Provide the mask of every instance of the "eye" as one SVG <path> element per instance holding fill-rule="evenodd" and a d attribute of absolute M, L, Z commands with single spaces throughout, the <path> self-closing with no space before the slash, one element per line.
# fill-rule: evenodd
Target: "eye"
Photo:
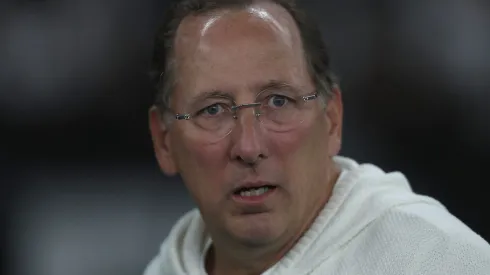
<path fill-rule="evenodd" d="M 197 112 L 197 115 L 214 116 L 218 115 L 223 112 L 225 111 L 225 106 L 224 108 L 223 104 L 217 103 L 215 103 L 204 108 Z"/>
<path fill-rule="evenodd" d="M 288 103 L 289 99 L 288 97 L 280 95 L 273 95 L 268 98 L 268 105 L 269 107 L 278 108 L 285 106 Z"/>

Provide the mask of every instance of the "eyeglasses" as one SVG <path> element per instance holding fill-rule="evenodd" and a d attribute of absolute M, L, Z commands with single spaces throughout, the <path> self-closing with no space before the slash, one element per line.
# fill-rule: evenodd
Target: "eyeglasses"
<path fill-rule="evenodd" d="M 228 97 L 222 96 L 217 96 L 205 99 L 193 106 L 189 108 L 189 112 L 181 114 L 177 113 L 174 118 L 177 120 L 191 120 L 196 127 L 194 134 L 212 143 L 217 142 L 231 133 L 236 124 L 237 114 L 239 110 L 246 108 L 253 108 L 255 116 L 265 129 L 276 132 L 285 132 L 293 130 L 303 122 L 308 114 L 304 112 L 307 107 L 307 103 L 318 98 L 318 94 L 298 95 L 299 93 L 288 86 L 266 89 L 260 92 L 253 103 L 241 104 L 238 105 Z"/>

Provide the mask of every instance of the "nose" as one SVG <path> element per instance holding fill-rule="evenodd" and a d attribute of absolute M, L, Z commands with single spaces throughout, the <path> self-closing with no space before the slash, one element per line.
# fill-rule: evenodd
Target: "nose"
<path fill-rule="evenodd" d="M 232 138 L 231 158 L 249 166 L 251 165 L 255 165 L 261 160 L 267 157 L 268 155 L 267 149 L 264 143 L 264 134 L 261 126 L 252 108 L 248 108 L 241 111 L 240 115 L 237 115 L 235 129 L 231 132 Z"/>

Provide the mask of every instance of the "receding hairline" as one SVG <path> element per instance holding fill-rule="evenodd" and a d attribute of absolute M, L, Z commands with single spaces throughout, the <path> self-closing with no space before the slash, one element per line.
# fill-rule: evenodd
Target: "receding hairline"
<path fill-rule="evenodd" d="M 290 34 L 294 36 L 294 41 L 299 41 L 302 45 L 300 30 L 295 20 L 288 10 L 279 4 L 269 0 L 256 0 L 249 3 L 241 3 L 229 4 L 225 6 L 197 11 L 192 12 L 183 18 L 177 28 L 174 37 L 172 54 L 175 54 L 175 50 L 177 41 L 189 33 L 182 33 L 182 32 L 188 24 L 195 25 L 192 29 L 195 31 L 201 29 L 203 24 L 210 20 L 213 16 L 224 16 L 230 13 L 235 13 L 246 12 L 263 21 L 267 21 L 268 20 L 257 14 L 262 10 L 266 11 L 266 13 L 271 15 L 271 19 L 278 23 L 278 25 L 287 29 Z M 256 11 L 252 11 L 251 8 L 256 8 Z"/>
<path fill-rule="evenodd" d="M 273 9 L 276 11 L 283 9 L 289 17 L 293 19 L 293 24 L 300 36 L 299 40 L 308 69 L 310 75 L 314 80 L 315 85 L 321 95 L 329 98 L 332 94 L 332 88 L 337 84 L 337 79 L 330 67 L 330 59 L 320 31 L 314 19 L 306 15 L 304 10 L 300 8 L 295 0 L 219 0 L 215 1 L 195 0 L 184 0 L 175 2 L 175 6 L 168 11 L 164 23 L 157 33 L 155 40 L 155 46 L 152 64 L 152 77 L 155 82 L 157 93 L 155 101 L 155 105 L 159 106 L 164 112 L 167 108 L 170 97 L 174 92 L 176 78 L 178 77 L 173 69 L 175 64 L 175 45 L 178 32 L 182 25 L 183 21 L 196 16 L 202 16 L 222 12 L 223 10 L 234 11 L 238 11 L 257 4 L 265 4 L 279 7 L 281 9 Z M 288 20 L 288 28 L 291 29 L 290 20 Z M 283 12 L 280 16 L 284 19 Z"/>
<path fill-rule="evenodd" d="M 222 20 L 235 20 L 233 14 L 246 13 L 257 20 L 258 24 L 265 24 L 270 32 L 271 37 L 274 36 L 290 46 L 300 57 L 306 72 L 308 72 L 308 63 L 306 59 L 305 52 L 300 30 L 294 18 L 286 8 L 272 1 L 263 0 L 229 7 L 221 7 L 207 11 L 192 13 L 184 17 L 181 21 L 175 33 L 172 50 L 170 54 L 173 66 L 174 76 L 174 90 L 178 84 L 179 75 L 178 71 L 179 64 L 189 58 L 188 51 L 194 51 L 200 42 L 201 32 L 212 18 L 216 16 L 231 16 Z M 249 24 L 245 20 L 243 24 Z M 264 15 L 258 14 L 263 11 Z M 267 14 L 271 18 L 266 18 Z"/>

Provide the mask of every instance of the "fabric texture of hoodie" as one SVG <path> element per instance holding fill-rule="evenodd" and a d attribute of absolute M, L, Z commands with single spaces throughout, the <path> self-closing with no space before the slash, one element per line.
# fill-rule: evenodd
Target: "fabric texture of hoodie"
<path fill-rule="evenodd" d="M 398 172 L 386 173 L 372 164 L 359 164 L 348 158 L 338 156 L 333 159 L 343 172 L 336 183 L 331 197 L 312 225 L 291 250 L 278 262 L 262 274 L 267 275 L 322 275 L 326 274 L 373 275 L 380 274 L 405 275 L 490 275 L 490 245 L 482 238 L 447 211 L 445 207 L 435 199 L 414 193 L 404 175 Z M 144 275 L 205 275 L 204 263 L 205 255 L 212 242 L 198 210 L 194 209 L 183 216 L 175 225 L 161 246 L 160 251 L 145 270 Z"/>

